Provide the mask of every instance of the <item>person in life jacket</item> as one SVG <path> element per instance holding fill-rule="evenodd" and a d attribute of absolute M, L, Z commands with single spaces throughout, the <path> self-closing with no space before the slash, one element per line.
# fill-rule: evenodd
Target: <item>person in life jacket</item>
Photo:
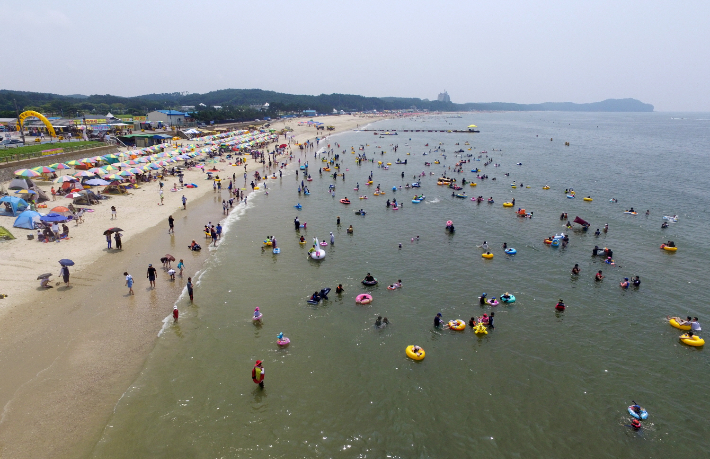
<path fill-rule="evenodd" d="M 264 388 L 264 369 L 262 365 L 262 360 L 257 360 L 252 370 L 252 378 L 254 383 L 259 385 L 262 388 Z"/>

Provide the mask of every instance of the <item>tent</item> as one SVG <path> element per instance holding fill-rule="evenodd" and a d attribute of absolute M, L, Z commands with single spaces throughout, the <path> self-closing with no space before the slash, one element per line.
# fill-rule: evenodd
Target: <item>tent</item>
<path fill-rule="evenodd" d="M 29 210 L 27 210 L 19 214 L 15 220 L 13 227 L 29 229 L 31 230 L 35 229 L 35 225 L 39 223 L 40 221 L 41 214 L 37 212 Z"/>
<path fill-rule="evenodd" d="M 4 196 L 6 197 L 0 198 L 0 202 L 4 204 L 4 213 L 9 213 L 16 216 L 23 211 L 28 208 L 28 203 L 23 199 L 17 197 L 9 196 Z"/>
<path fill-rule="evenodd" d="M 31 180 L 19 177 L 12 180 L 8 188 L 10 190 L 28 189 L 32 189 L 33 183 Z"/>
<path fill-rule="evenodd" d="M 127 193 L 126 189 L 126 185 L 122 184 L 118 181 L 114 181 L 109 184 L 109 185 L 105 187 L 102 193 L 119 194 L 125 194 Z"/>
<path fill-rule="evenodd" d="M 89 190 L 83 190 L 85 191 L 77 192 L 78 196 L 73 198 L 73 204 L 86 205 L 90 205 L 99 202 L 99 198 L 96 194 Z"/>

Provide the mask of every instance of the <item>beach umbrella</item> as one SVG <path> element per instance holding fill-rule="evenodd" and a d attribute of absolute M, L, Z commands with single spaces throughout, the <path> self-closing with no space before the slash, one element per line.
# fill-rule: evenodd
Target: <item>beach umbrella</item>
<path fill-rule="evenodd" d="M 35 172 L 39 172 L 41 174 L 48 174 L 56 172 L 56 170 L 52 168 L 45 166 L 38 166 L 31 169 L 35 171 Z"/>
<path fill-rule="evenodd" d="M 55 164 L 50 164 L 49 168 L 50 167 L 56 170 L 62 170 L 69 169 L 70 167 L 70 166 L 64 163 L 53 163 Z"/>
<path fill-rule="evenodd" d="M 78 160 L 69 160 L 71 161 L 67 161 L 65 164 L 72 166 L 80 165 L 82 163 Z"/>
<path fill-rule="evenodd" d="M 106 165 L 101 167 L 103 168 L 101 169 L 108 171 L 113 170 L 117 170 L 117 168 L 112 166 L 113 165 Z"/>
<path fill-rule="evenodd" d="M 134 174 L 140 174 L 144 173 L 144 170 L 137 168 L 133 167 L 135 168 L 128 169 L 128 172 L 130 172 Z"/>
<path fill-rule="evenodd" d="M 108 155 L 103 155 L 102 158 L 109 159 L 117 159 L 117 155 L 113 154 L 106 154 Z"/>
<path fill-rule="evenodd" d="M 41 174 L 37 172 L 30 169 L 20 169 L 15 171 L 14 170 L 14 175 L 24 177 L 37 177 L 41 175 Z"/>
<path fill-rule="evenodd" d="M 68 259 L 63 259 L 59 260 L 60 265 L 65 266 L 72 266 L 75 264 L 72 260 Z"/>
<path fill-rule="evenodd" d="M 54 180 L 55 183 L 72 182 L 77 181 L 77 179 L 73 177 L 66 175 L 68 176 L 61 176 Z"/>
<path fill-rule="evenodd" d="M 132 165 L 127 162 L 121 162 L 113 164 L 113 166 L 118 167 L 130 167 L 130 165 Z"/>
<path fill-rule="evenodd" d="M 106 173 L 103 169 L 95 167 L 88 170 L 89 173 L 91 173 L 95 175 Z"/>
<path fill-rule="evenodd" d="M 37 194 L 35 191 L 31 190 L 18 190 L 14 192 L 17 194 Z"/>
<path fill-rule="evenodd" d="M 121 171 L 116 174 L 117 175 L 124 177 L 129 177 L 135 175 L 129 171 L 125 170 L 123 171 Z"/>
<path fill-rule="evenodd" d="M 91 179 L 84 182 L 88 185 L 93 186 L 104 186 L 109 184 L 110 183 L 106 181 L 101 179 Z"/>
<path fill-rule="evenodd" d="M 117 174 L 110 174 L 112 175 L 108 175 L 104 176 L 104 179 L 113 180 L 123 180 L 124 178 Z"/>
<path fill-rule="evenodd" d="M 97 174 L 95 174 L 88 171 L 80 171 L 72 175 L 75 177 L 92 177 Z"/>
<path fill-rule="evenodd" d="M 37 280 L 48 278 L 52 276 L 54 274 L 50 273 L 43 273 L 37 277 Z"/>

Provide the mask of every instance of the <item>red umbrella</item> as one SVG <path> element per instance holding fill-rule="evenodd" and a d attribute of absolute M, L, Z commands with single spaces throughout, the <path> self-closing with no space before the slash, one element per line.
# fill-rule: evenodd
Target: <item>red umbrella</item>
<path fill-rule="evenodd" d="M 165 257 L 166 258 L 170 260 L 171 261 L 175 261 L 175 257 L 169 254 L 166 254 Z"/>
<path fill-rule="evenodd" d="M 286 144 L 282 144 L 278 147 L 281 148 L 287 148 L 287 145 Z"/>

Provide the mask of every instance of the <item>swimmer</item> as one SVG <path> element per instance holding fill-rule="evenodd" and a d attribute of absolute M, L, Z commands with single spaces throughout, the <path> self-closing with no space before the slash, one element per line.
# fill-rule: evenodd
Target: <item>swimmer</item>
<path fill-rule="evenodd" d="M 595 278 L 596 281 L 601 281 L 604 277 L 601 270 L 600 270 L 596 273 Z"/>
<path fill-rule="evenodd" d="M 382 325 L 382 316 L 378 316 L 375 322 L 375 326 L 376 328 L 380 328 Z"/>
<path fill-rule="evenodd" d="M 580 269 L 578 265 L 579 264 L 575 264 L 572 270 L 572 274 L 574 275 L 578 275 L 580 273 Z"/>
<path fill-rule="evenodd" d="M 342 284 L 338 284 L 338 286 L 336 288 L 336 294 L 342 294 L 344 291 L 344 287 L 343 289 Z"/>
<path fill-rule="evenodd" d="M 627 277 L 622 281 L 620 282 L 620 286 L 625 289 L 628 289 L 629 285 L 630 285 L 629 278 Z"/>
<path fill-rule="evenodd" d="M 485 305 L 486 303 L 486 295 L 487 295 L 484 291 L 479 298 L 479 304 L 481 305 Z"/>

